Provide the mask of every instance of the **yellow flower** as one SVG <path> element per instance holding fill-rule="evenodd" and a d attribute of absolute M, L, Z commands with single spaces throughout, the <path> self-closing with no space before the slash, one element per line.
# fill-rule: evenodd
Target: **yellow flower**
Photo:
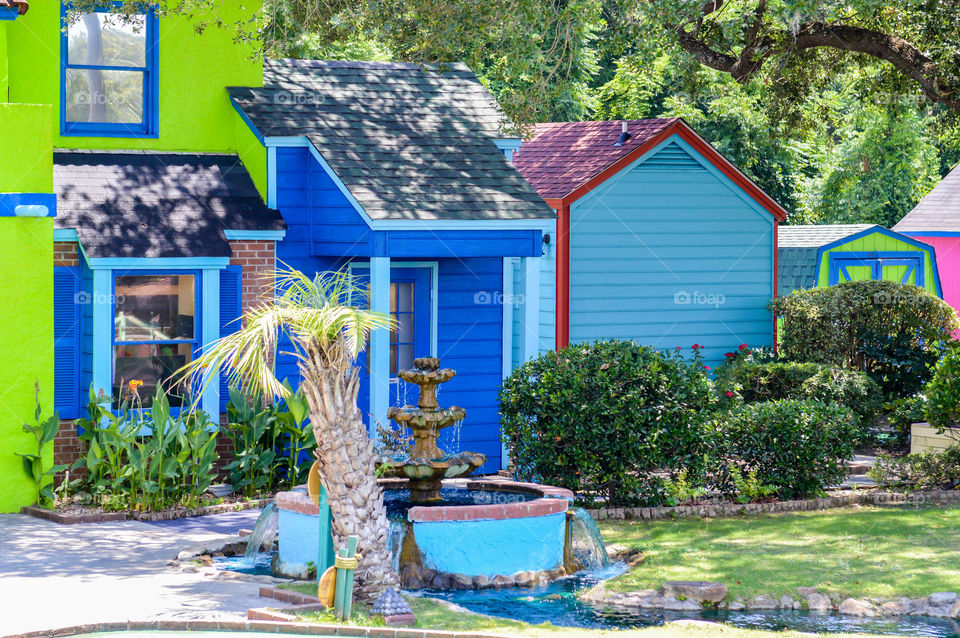
<path fill-rule="evenodd" d="M 143 385 L 143 381 L 141 380 L 131 380 L 129 383 L 129 387 L 131 391 L 136 392 L 139 387 Z"/>

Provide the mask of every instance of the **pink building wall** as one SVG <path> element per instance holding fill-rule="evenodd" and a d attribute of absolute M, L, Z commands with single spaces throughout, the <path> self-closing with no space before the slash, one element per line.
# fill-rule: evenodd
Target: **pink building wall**
<path fill-rule="evenodd" d="M 902 233 L 919 240 L 934 247 L 941 286 L 944 300 L 960 313 L 960 236 L 926 236 L 921 233 L 915 233 L 904 232 Z"/>

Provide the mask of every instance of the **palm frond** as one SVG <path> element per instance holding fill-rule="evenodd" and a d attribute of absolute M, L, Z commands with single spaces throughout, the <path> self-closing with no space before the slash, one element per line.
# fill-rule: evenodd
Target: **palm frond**
<path fill-rule="evenodd" d="M 303 356 L 309 346 L 321 352 L 330 366 L 339 369 L 348 369 L 364 349 L 371 330 L 394 329 L 394 321 L 390 316 L 358 306 L 365 301 L 366 291 L 359 287 L 346 269 L 311 277 L 288 266 L 275 272 L 274 298 L 265 300 L 257 307 L 246 312 L 236 332 L 207 345 L 199 356 L 176 372 L 174 382 L 189 381 L 203 393 L 218 371 L 225 376 L 228 383 L 249 392 L 262 392 L 265 396 L 284 397 L 289 393 L 275 374 L 277 348 L 283 337 L 288 338 L 294 347 L 294 356 Z"/>

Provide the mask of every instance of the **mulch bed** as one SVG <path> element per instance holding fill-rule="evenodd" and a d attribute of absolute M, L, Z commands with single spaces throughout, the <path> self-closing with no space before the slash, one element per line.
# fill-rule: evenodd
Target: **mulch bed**
<path fill-rule="evenodd" d="M 225 502 L 194 508 L 180 507 L 152 512 L 118 511 L 108 511 L 98 507 L 69 503 L 52 510 L 31 506 L 22 508 L 21 513 L 62 524 L 96 523 L 121 521 L 129 519 L 150 522 L 171 520 L 199 516 L 262 508 L 272 501 L 272 497 L 248 500 L 241 497 L 224 497 Z"/>

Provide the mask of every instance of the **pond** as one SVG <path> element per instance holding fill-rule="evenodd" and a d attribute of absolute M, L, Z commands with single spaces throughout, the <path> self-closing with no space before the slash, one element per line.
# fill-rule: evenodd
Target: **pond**
<path fill-rule="evenodd" d="M 421 590 L 425 595 L 449 601 L 475 612 L 537 624 L 548 622 L 556 626 L 601 629 L 628 629 L 659 625 L 675 620 L 690 619 L 720 622 L 743 628 L 770 630 L 790 630 L 813 633 L 858 633 L 899 636 L 926 636 L 934 638 L 960 637 L 960 626 L 953 620 L 911 616 L 875 618 L 864 618 L 804 611 L 706 611 L 698 613 L 639 610 L 593 604 L 579 600 L 574 592 L 621 573 L 624 567 L 617 565 L 607 569 L 585 573 L 555 581 L 548 586 L 532 589 L 470 590 Z"/>

